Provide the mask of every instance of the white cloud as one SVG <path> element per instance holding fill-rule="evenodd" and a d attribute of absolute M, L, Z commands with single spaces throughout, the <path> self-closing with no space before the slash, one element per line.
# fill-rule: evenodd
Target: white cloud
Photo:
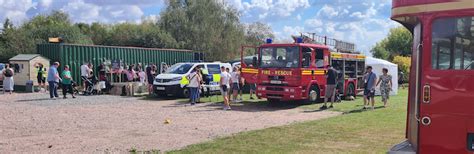
<path fill-rule="evenodd" d="M 87 3 L 82 2 L 84 1 L 77 1 L 75 2 L 69 3 L 65 6 L 61 8 L 61 11 L 68 13 L 73 21 L 76 22 L 83 22 L 88 23 L 95 22 L 99 20 L 100 20 L 100 13 L 101 7 L 93 4 Z"/>
<path fill-rule="evenodd" d="M 323 26 L 323 22 L 321 20 L 317 19 L 309 19 L 305 21 L 305 25 L 309 27 L 314 27 L 312 28 L 316 27 L 320 27 Z"/>
<path fill-rule="evenodd" d="M 350 17 L 354 17 L 360 19 L 366 19 L 371 18 L 375 15 L 377 14 L 377 10 L 375 9 L 375 5 L 373 2 L 370 7 L 364 12 L 366 13 L 359 12 L 361 11 L 353 12 L 350 16 Z"/>
<path fill-rule="evenodd" d="M 324 16 L 330 18 L 331 18 L 335 17 L 339 15 L 339 12 L 334 8 L 328 5 L 325 5 L 318 11 L 317 16 Z"/>
<path fill-rule="evenodd" d="M 245 17 L 250 17 L 255 16 L 252 14 L 258 14 L 259 19 L 261 20 L 265 19 L 269 19 L 273 17 L 288 17 L 293 15 L 293 13 L 299 9 L 304 9 L 310 7 L 310 4 L 308 0 L 275 0 L 277 1 L 269 0 L 252 0 L 248 2 L 243 2 L 240 0 L 231 0 L 230 3 L 234 5 L 234 7 L 238 9 L 243 12 Z"/>
<path fill-rule="evenodd" d="M 301 35 L 299 34 L 305 32 L 304 29 L 305 31 L 304 27 L 298 26 L 293 26 L 295 27 L 289 26 L 284 26 L 283 29 L 283 33 L 284 31 L 285 35 Z M 287 36 L 285 37 L 289 37 L 291 36 Z"/>
<path fill-rule="evenodd" d="M 23 21 L 27 19 L 27 15 L 26 12 L 29 8 L 33 6 L 33 4 L 32 0 L 0 0 L 0 21 L 3 23 L 3 21 L 7 18 L 11 20 L 14 25 L 18 25 L 19 24 Z M 0 26 L 3 26 L 3 24 L 0 24 Z"/>
<path fill-rule="evenodd" d="M 163 5 L 163 0 L 136 0 L 132 1 L 126 0 L 116 0 L 112 1 L 106 0 L 71 0 L 67 1 L 63 0 L 40 0 L 32 6 L 27 9 L 26 13 L 28 17 L 32 17 L 41 14 L 49 13 L 53 10 L 61 10 L 69 14 L 73 22 L 83 22 L 87 23 L 96 22 L 103 22 L 107 23 L 120 22 L 140 22 L 143 17 L 144 19 L 144 13 L 143 9 L 152 6 Z"/>

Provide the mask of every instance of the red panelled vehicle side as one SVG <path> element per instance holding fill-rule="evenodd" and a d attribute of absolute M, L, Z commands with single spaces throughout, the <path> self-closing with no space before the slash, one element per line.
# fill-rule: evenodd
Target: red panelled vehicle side
<path fill-rule="evenodd" d="M 474 153 L 474 27 L 474 0 L 393 0 L 392 19 L 399 22 L 412 32 L 414 39 L 409 91 L 406 134 L 407 141 L 393 147 L 388 153 L 408 152 L 425 153 Z"/>

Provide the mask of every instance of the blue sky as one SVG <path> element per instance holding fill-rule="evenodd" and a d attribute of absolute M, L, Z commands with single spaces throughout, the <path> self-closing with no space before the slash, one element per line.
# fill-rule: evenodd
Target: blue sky
<path fill-rule="evenodd" d="M 291 40 L 290 36 L 298 34 L 301 32 L 314 32 L 319 35 L 323 35 L 355 43 L 358 50 L 368 54 L 368 52 L 374 44 L 384 38 L 387 34 L 390 28 L 396 27 L 400 25 L 390 20 L 391 0 L 219 0 L 231 7 L 238 9 L 241 14 L 241 21 L 244 23 L 250 23 L 258 21 L 265 23 L 271 26 L 276 35 L 275 39 L 284 41 Z M 150 19 L 159 20 L 159 13 L 165 7 L 164 0 L 0 0 L 0 20 L 2 21 L 6 18 L 12 19 L 15 24 L 19 24 L 36 15 L 50 12 L 52 10 L 63 10 L 69 14 L 74 22 L 84 22 L 88 23 L 95 22 L 109 23 L 126 22 L 139 22 L 145 19 Z"/>

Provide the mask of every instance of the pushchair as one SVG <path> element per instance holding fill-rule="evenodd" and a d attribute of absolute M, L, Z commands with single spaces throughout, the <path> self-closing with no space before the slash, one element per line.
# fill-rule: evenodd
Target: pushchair
<path fill-rule="evenodd" d="M 87 95 L 95 95 L 97 94 L 96 85 L 98 83 L 98 79 L 94 76 L 93 76 L 91 77 L 90 77 L 84 80 L 85 84 L 86 82 L 86 87 L 84 93 L 82 94 Z"/>

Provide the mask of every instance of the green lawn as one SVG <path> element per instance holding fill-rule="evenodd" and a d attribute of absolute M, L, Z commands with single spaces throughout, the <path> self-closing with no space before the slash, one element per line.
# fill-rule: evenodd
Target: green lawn
<path fill-rule="evenodd" d="M 169 152 L 171 153 L 384 153 L 394 144 L 398 143 L 404 139 L 406 111 L 407 90 L 400 90 L 398 96 L 391 97 L 391 102 L 387 108 L 378 108 L 374 111 L 368 110 L 361 110 L 362 106 L 362 98 L 358 97 L 356 101 L 349 101 L 338 104 L 331 110 L 343 112 L 343 115 L 327 119 L 307 122 L 278 127 L 240 133 L 232 136 L 221 138 L 208 142 L 189 146 L 181 150 Z M 315 111 L 322 104 L 306 105 L 299 107 L 307 111 Z M 380 97 L 376 97 L 376 106 L 381 107 Z"/>

